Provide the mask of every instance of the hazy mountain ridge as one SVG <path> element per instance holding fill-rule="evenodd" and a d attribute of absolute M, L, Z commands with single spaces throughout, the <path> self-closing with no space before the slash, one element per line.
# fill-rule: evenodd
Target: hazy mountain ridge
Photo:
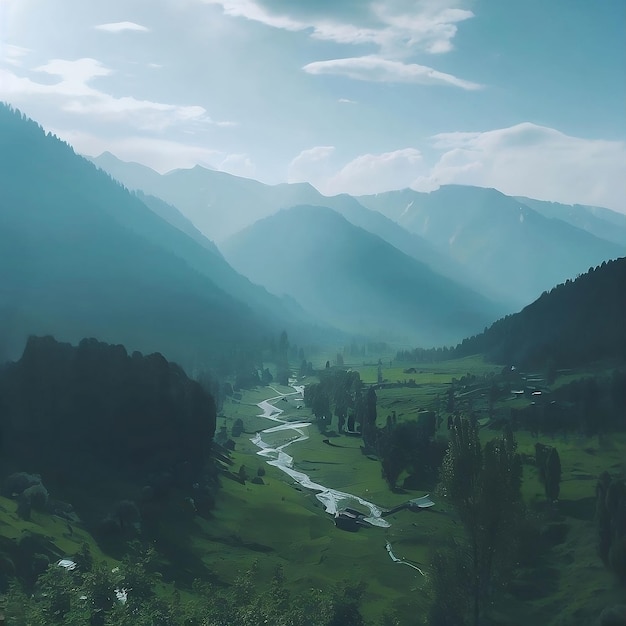
<path fill-rule="evenodd" d="M 596 207 L 576 204 L 569 205 L 553 202 L 543 201 L 525 197 L 515 197 L 521 202 L 545 216 L 551 218 L 559 219 L 598 237 L 614 243 L 620 246 L 626 251 L 626 215 L 601 207 Z"/>
<path fill-rule="evenodd" d="M 427 194 L 408 189 L 357 198 L 368 208 L 380 211 L 410 231 L 422 236 L 482 277 L 503 297 L 523 305 L 533 301 L 545 290 L 607 260 L 621 256 L 624 251 L 614 243 L 604 240 L 561 220 L 547 218 L 517 200 L 492 189 L 461 186 L 446 186 Z"/>
<path fill-rule="evenodd" d="M 256 221 L 281 209 L 300 203 L 314 201 L 320 194 L 308 183 L 266 185 L 255 180 L 240 177 L 198 166 L 188 169 L 174 170 L 162 175 L 140 164 L 123 162 L 108 152 L 97 157 L 89 158 L 92 162 L 131 189 L 154 195 L 175 206 L 208 238 L 218 242 Z"/>
<path fill-rule="evenodd" d="M 0 185 L 2 189 L 0 219 L 0 303 L 6 352 L 14 351 L 29 333 L 52 333 L 62 339 L 75 341 L 89 335 L 147 351 L 160 350 L 184 362 L 209 358 L 220 347 L 236 345 L 267 332 L 269 321 L 219 288 L 207 275 L 207 260 L 218 261 L 235 275 L 220 256 L 202 247 L 158 216 L 111 178 L 74 153 L 71 147 L 45 132 L 34 122 L 5 106 L 0 107 Z M 205 267 L 203 272 L 190 268 L 194 255 L 198 265 Z"/>
<path fill-rule="evenodd" d="M 307 183 L 287 184 L 272 186 L 199 167 L 188 170 L 177 170 L 161 175 L 141 165 L 123 162 L 108 153 L 93 160 L 130 188 L 141 188 L 172 203 L 207 236 L 220 242 L 223 237 L 281 209 L 300 204 L 326 206 L 336 210 L 354 224 L 381 237 L 406 254 L 431 266 L 436 272 L 472 288 L 492 299 L 504 302 L 509 311 L 514 311 L 531 302 L 545 290 L 606 260 L 620 256 L 624 250 L 615 240 L 620 234 L 611 224 L 621 224 L 620 215 L 606 209 L 594 209 L 593 216 L 594 230 L 562 219 L 549 219 L 520 200 L 489 189 L 451 185 L 429 194 L 408 189 L 355 198 L 346 194 L 325 197 Z M 612 232 L 612 238 L 598 239 L 600 233 Z"/>
<path fill-rule="evenodd" d="M 382 239 L 354 225 L 329 207 L 299 206 L 280 211 L 251 225 L 222 244 L 222 250 L 226 258 L 236 269 L 275 293 L 289 293 L 307 310 L 326 322 L 344 330 L 408 341 L 418 341 L 425 345 L 453 343 L 501 314 L 501 308 L 475 293 L 435 273 L 427 266 L 404 254 Z"/>

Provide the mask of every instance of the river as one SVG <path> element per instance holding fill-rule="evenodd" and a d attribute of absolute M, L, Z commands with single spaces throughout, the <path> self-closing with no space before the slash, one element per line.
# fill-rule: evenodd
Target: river
<path fill-rule="evenodd" d="M 389 522 L 381 516 L 383 511 L 376 505 L 358 496 L 330 488 L 315 482 L 306 474 L 293 468 L 293 457 L 286 453 L 285 449 L 292 444 L 309 439 L 306 430 L 312 422 L 289 422 L 281 418 L 283 411 L 272 404 L 288 396 L 294 396 L 303 402 L 304 386 L 292 384 L 293 392 L 285 394 L 281 393 L 275 388 L 270 387 L 277 395 L 257 404 L 262 411 L 259 415 L 278 424 L 260 432 L 251 440 L 260 450 L 256 453 L 266 459 L 268 464 L 276 467 L 288 475 L 297 483 L 305 488 L 316 492 L 315 496 L 323 505 L 326 512 L 332 515 L 350 505 L 357 503 L 369 511 L 369 515 L 363 519 L 374 526 L 386 528 L 390 526 Z M 409 566 L 423 574 L 419 567 L 395 556 L 388 541 L 385 546 L 390 557 L 395 563 Z M 271 445 L 265 439 L 277 439 Z"/>

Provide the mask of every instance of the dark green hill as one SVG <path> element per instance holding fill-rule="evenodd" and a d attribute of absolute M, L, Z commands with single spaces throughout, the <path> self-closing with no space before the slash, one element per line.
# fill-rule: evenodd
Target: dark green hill
<path fill-rule="evenodd" d="M 553 289 L 515 315 L 508 316 L 496 322 L 482 334 L 465 340 L 455 351 L 458 356 L 481 353 L 498 363 L 537 367 L 550 363 L 556 367 L 570 367 L 604 359 L 626 360 L 626 257 L 604 263 L 600 266 L 590 270 L 573 281 L 569 280 Z"/>
<path fill-rule="evenodd" d="M 151 478 L 168 471 L 189 489 L 206 469 L 215 428 L 216 412 L 214 400 L 198 383 L 189 379 L 183 370 L 157 353 L 146 356 L 136 352 L 130 356 L 122 345 L 110 345 L 91 339 L 83 339 L 77 347 L 57 342 L 52 337 L 30 337 L 20 360 L 0 368 L 0 443 L 2 476 L 18 471 L 40 474 L 49 487 L 89 490 L 119 480 L 127 490 L 132 484 L 136 489 Z M 85 499 L 96 496 L 85 492 Z"/>
<path fill-rule="evenodd" d="M 270 319 L 277 315 L 276 327 L 289 317 L 281 302 L 233 271 L 211 244 L 199 234 L 193 238 L 157 215 L 134 195 L 88 161 L 76 155 L 70 147 L 4 105 L 0 109 L 0 319 L 0 348 L 14 356 L 28 334 L 53 334 L 61 339 L 75 341 L 89 335 L 148 352 L 158 350 L 190 366 L 205 363 L 219 352 L 232 352 L 234 346 L 255 342 L 262 334 L 275 330 Z"/>
<path fill-rule="evenodd" d="M 429 346 L 457 341 L 470 328 L 478 329 L 496 317 L 499 309 L 485 298 L 435 273 L 427 266 L 404 254 L 379 237 L 353 225 L 335 211 L 325 207 L 300 206 L 284 210 L 258 222 L 230 238 L 222 246 L 225 257 L 236 269 L 275 293 L 288 293 L 312 314 L 341 329 L 402 341 L 416 341 Z"/>
<path fill-rule="evenodd" d="M 623 255 L 624 248 L 596 236 L 560 219 L 549 219 L 516 199 L 492 189 L 454 185 L 449 185 L 427 194 L 408 189 L 357 198 L 364 206 L 382 212 L 408 230 L 423 237 L 466 266 L 504 300 L 516 302 L 520 307 L 533 301 L 544 291 L 563 281 L 605 261 Z"/>

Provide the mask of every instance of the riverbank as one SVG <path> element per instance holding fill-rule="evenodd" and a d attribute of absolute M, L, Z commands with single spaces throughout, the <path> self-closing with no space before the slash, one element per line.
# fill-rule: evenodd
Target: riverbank
<path fill-rule="evenodd" d="M 295 470 L 308 475 L 312 482 L 341 491 L 386 508 L 390 508 L 422 493 L 392 494 L 381 476 L 379 463 L 364 456 L 360 451 L 361 439 L 346 437 L 333 437 L 334 446 L 325 445 L 310 412 L 298 402 L 283 401 L 281 395 L 294 393 L 292 388 L 275 386 L 277 393 L 265 387 L 265 398 L 256 390 L 244 393 L 240 402 L 226 406 L 224 412 L 243 419 L 246 433 L 235 439 L 234 468 L 244 464 L 252 476 L 260 466 L 265 467 L 264 486 L 224 481 L 212 526 L 222 532 L 237 536 L 241 544 L 217 549 L 220 571 L 227 581 L 239 568 L 228 566 L 258 557 L 264 571 L 263 578 L 269 575 L 274 564 L 281 563 L 295 591 L 336 586 L 345 580 L 367 582 L 363 606 L 364 614 L 375 620 L 397 608 L 403 616 L 418 615 L 427 608 L 426 582 L 420 571 L 393 563 L 386 548 L 387 542 L 393 545 L 393 554 L 425 568 L 433 541 L 440 541 L 441 529 L 454 529 L 451 520 L 440 513 L 415 514 L 404 510 L 388 518 L 390 526 L 386 528 L 368 528 L 352 533 L 338 529 L 313 490 L 305 489 L 291 476 L 274 465 L 268 465 L 253 441 L 258 432 L 282 426 L 276 418 L 301 424 L 295 427 L 306 432 L 306 439 L 287 429 L 274 431 L 273 437 L 299 441 L 282 450 L 292 457 Z M 270 422 L 257 416 L 266 412 L 256 406 L 268 399 L 275 419 Z M 271 551 L 254 553 L 244 546 L 252 545 L 272 547 Z M 271 433 L 261 436 L 269 439 Z"/>

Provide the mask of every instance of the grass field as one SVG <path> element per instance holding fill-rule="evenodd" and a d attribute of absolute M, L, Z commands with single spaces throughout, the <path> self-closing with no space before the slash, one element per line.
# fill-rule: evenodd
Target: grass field
<path fill-rule="evenodd" d="M 228 512 L 223 529 L 235 527 L 245 542 L 254 542 L 274 548 L 260 558 L 269 566 L 282 561 L 295 590 L 314 585 L 333 585 L 342 580 L 360 578 L 369 582 L 363 609 L 368 617 L 375 620 L 397 608 L 403 624 L 423 624 L 429 602 L 427 579 L 414 570 L 392 562 L 383 547 L 390 540 L 396 555 L 419 564 L 428 576 L 430 551 L 463 531 L 443 499 L 435 494 L 435 510 L 416 515 L 405 511 L 390 517 L 390 529 L 374 528 L 351 533 L 336 529 L 311 492 L 302 491 L 284 474 L 268 466 L 265 486 L 226 484 L 221 497 Z M 562 541 L 536 557 L 536 564 L 518 570 L 513 593 L 504 596 L 499 607 L 503 624 L 525 624 L 532 622 L 548 626 L 576 626 L 590 622 L 605 606 L 624 600 L 624 595 L 595 552 L 594 502 L 595 482 L 601 471 L 625 472 L 626 436 L 622 434 L 600 440 L 572 437 L 542 441 L 558 448 L 563 470 L 560 500 L 555 510 L 547 514 L 545 497 L 534 466 L 524 465 L 523 494 L 530 516 L 546 527 L 558 526 L 563 534 Z M 379 464 L 361 454 L 359 440 L 347 437 L 333 438 L 334 447 L 325 446 L 314 424 L 308 430 L 310 438 L 287 449 L 297 468 L 307 473 L 316 482 L 355 494 L 387 508 L 424 492 L 391 493 L 382 478 Z M 501 370 L 477 358 L 417 367 L 415 373 L 406 374 L 403 367 L 383 368 L 383 378 L 393 382 L 413 378 L 417 386 L 377 390 L 380 426 L 393 409 L 400 419 L 410 419 L 422 408 L 432 408 L 452 380 L 468 373 L 480 375 Z M 255 447 L 242 437 L 237 444 L 236 462 L 254 466 Z M 520 452 L 533 457 L 536 439 L 523 431 L 516 433 Z M 306 409 L 297 409 L 279 400 L 276 406 L 287 409 L 282 418 L 313 419 Z M 365 382 L 376 382 L 377 366 L 356 366 Z M 245 421 L 252 431 L 269 425 L 252 416 L 249 405 Z M 499 433 L 485 428 L 480 435 L 486 441 Z M 255 557 L 243 548 L 237 564 Z M 220 572 L 224 577 L 234 575 L 235 568 L 226 567 Z M 505 399 L 499 405 L 513 402 L 522 406 L 529 401 Z M 570 380 L 583 374 L 579 372 L 568 375 Z M 248 510 L 243 520 L 240 512 Z"/>
<path fill-rule="evenodd" d="M 180 588 L 186 598 L 194 578 L 209 580 L 218 585 L 229 585 L 256 560 L 259 564 L 258 585 L 266 585 L 278 563 L 282 565 L 292 594 L 313 588 L 330 589 L 345 581 L 365 581 L 367 585 L 362 612 L 373 624 L 395 611 L 403 625 L 425 624 L 429 603 L 429 561 L 432 550 L 462 536 L 462 527 L 442 496 L 434 492 L 434 508 L 418 514 L 403 510 L 389 517 L 390 528 L 367 528 L 354 533 L 338 530 L 313 493 L 299 486 L 288 475 L 265 462 L 250 439 L 257 432 L 274 424 L 259 416 L 259 401 L 293 392 L 293 388 L 276 386 L 243 392 L 239 400 L 227 398 L 216 426 L 230 429 L 237 418 L 243 419 L 245 433 L 235 439 L 236 447 L 232 455 L 234 473 L 244 464 L 250 477 L 261 467 L 265 469 L 264 484 L 242 483 L 224 476 L 211 519 L 182 515 L 183 497 L 178 508 L 176 497 L 158 519 L 161 539 L 154 546 L 159 554 L 165 579 Z M 596 477 L 604 470 L 625 474 L 626 434 L 590 439 L 573 437 L 540 440 L 558 448 L 563 472 L 559 503 L 553 511 L 548 508 L 535 466 L 524 464 L 523 493 L 529 515 L 545 531 L 560 534 L 558 541 L 518 567 L 509 594 L 501 595 L 494 609 L 503 625 L 586 626 L 606 606 L 624 601 L 624 595 L 595 552 L 594 497 Z M 330 447 L 313 423 L 307 430 L 309 438 L 285 449 L 294 459 L 294 466 L 318 483 L 353 494 L 387 509 L 424 493 L 418 490 L 392 494 L 382 477 L 379 463 L 361 454 L 361 439 L 346 436 L 332 437 Z M 381 427 L 392 410 L 401 419 L 412 419 L 420 408 L 433 408 L 438 396 L 443 397 L 452 379 L 470 373 L 478 375 L 494 371 L 494 367 L 477 358 L 417 367 L 415 374 L 405 374 L 401 366 L 382 369 L 385 380 L 414 378 L 417 386 L 378 390 L 378 420 Z M 113 567 L 117 562 L 78 524 L 70 534 L 63 520 L 36 512 L 29 523 L 16 516 L 16 502 L 0 497 L 0 535 L 5 543 L 16 541 L 27 532 L 41 537 L 58 557 L 72 555 L 86 542 L 96 560 L 105 560 Z M 285 420 L 315 421 L 296 394 L 273 401 Z M 532 458 L 536 439 L 525 431 L 516 432 L 519 451 Z M 384 546 L 389 540 L 396 555 L 419 566 L 426 575 L 391 560 Z M 362 366 L 359 370 L 366 383 L 376 381 L 377 366 Z M 480 435 L 484 442 L 500 433 L 483 427 Z M 162 593 L 171 593 L 171 587 L 165 586 Z M 448 432 L 443 424 L 439 434 Z"/>

